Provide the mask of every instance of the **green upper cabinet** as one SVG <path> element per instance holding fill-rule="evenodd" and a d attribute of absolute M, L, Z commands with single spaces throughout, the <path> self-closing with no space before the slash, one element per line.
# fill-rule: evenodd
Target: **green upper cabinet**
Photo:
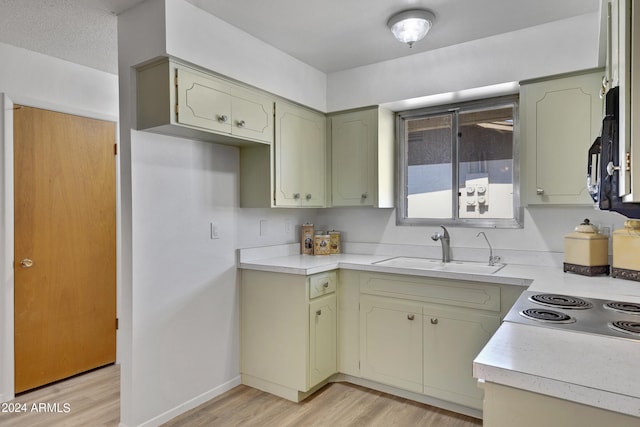
<path fill-rule="evenodd" d="M 384 208 L 394 206 L 394 117 L 393 112 L 377 107 L 336 113 L 329 115 L 331 139 L 331 206 L 371 206 Z"/>
<path fill-rule="evenodd" d="M 528 204 L 547 205 L 587 205 L 592 203 L 586 187 L 586 161 L 589 148 L 600 132 L 603 111 L 602 107 L 603 103 L 600 95 L 604 70 L 593 70 L 588 72 L 555 78 L 520 83 L 520 121 L 522 142 L 526 153 L 524 194 Z"/>
<path fill-rule="evenodd" d="M 137 69 L 137 128 L 178 136 L 234 145 L 242 145 L 254 142 L 272 144 L 274 135 L 274 123 L 273 119 L 274 99 L 264 93 L 169 60 L 165 59 L 159 62 Z"/>
<path fill-rule="evenodd" d="M 274 207 L 326 207 L 326 119 L 324 114 L 313 111 L 285 101 L 276 101 L 275 169 L 275 184 Z"/>

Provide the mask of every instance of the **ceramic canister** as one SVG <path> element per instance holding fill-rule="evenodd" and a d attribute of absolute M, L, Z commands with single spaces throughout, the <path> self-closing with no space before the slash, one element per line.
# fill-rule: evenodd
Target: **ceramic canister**
<path fill-rule="evenodd" d="M 314 228 L 313 224 L 307 223 L 301 226 L 301 254 L 305 254 L 312 255 L 314 254 Z"/>
<path fill-rule="evenodd" d="M 608 236 L 599 233 L 596 227 L 592 225 L 587 218 L 584 222 L 577 226 L 574 232 L 565 235 L 564 245 L 565 249 L 565 262 L 572 264 L 586 266 L 603 266 L 608 265 Z"/>
<path fill-rule="evenodd" d="M 615 230 L 613 234 L 613 267 L 615 268 L 640 272 L 640 220 L 627 220 L 624 224 L 624 228 Z"/>
<path fill-rule="evenodd" d="M 340 254 L 341 252 L 341 233 L 338 231 L 333 230 L 328 233 L 330 237 L 330 253 L 333 254 Z"/>
<path fill-rule="evenodd" d="M 330 236 L 321 231 L 317 231 L 314 237 L 314 255 L 330 255 Z"/>

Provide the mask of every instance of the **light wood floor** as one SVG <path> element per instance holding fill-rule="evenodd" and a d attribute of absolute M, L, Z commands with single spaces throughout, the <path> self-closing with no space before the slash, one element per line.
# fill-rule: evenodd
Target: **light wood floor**
<path fill-rule="evenodd" d="M 163 427 L 220 427 L 241 426 L 280 427 L 293 426 L 370 427 L 381 426 L 412 427 L 416 426 L 433 427 L 473 427 L 482 425 L 482 421 L 347 383 L 334 383 L 325 387 L 303 402 L 297 404 L 243 385 L 237 387 L 166 423 Z M 12 403 L 26 404 L 27 412 L 13 413 L 0 412 L 0 427 L 84 427 L 119 426 L 119 366 L 112 365 L 18 396 Z M 58 409 L 62 412 L 47 412 L 31 411 L 34 404 L 49 403 L 48 411 Z M 65 413 L 65 404 L 69 405 L 69 411 Z"/>
<path fill-rule="evenodd" d="M 429 427 L 473 427 L 483 425 L 481 420 L 457 414 L 348 383 L 331 383 L 304 401 L 297 404 L 243 385 L 237 387 L 164 424 L 163 427 L 243 426 L 278 427 L 294 426 L 315 427 L 325 426 L 338 427 L 354 426 L 371 427 Z"/>
<path fill-rule="evenodd" d="M 0 427 L 71 427 L 80 426 L 87 427 L 118 426 L 120 417 L 120 371 L 118 365 L 111 365 L 29 392 L 23 393 L 8 404 L 0 403 Z M 11 404 L 27 411 L 11 413 L 3 412 L 12 409 Z M 49 405 L 41 407 L 40 404 Z"/>

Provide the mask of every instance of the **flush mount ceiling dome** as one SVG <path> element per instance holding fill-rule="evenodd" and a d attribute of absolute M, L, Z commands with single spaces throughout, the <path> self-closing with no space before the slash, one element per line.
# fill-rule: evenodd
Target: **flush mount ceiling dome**
<path fill-rule="evenodd" d="M 424 38 L 432 26 L 436 16 L 431 11 L 424 9 L 412 9 L 399 12 L 391 16 L 387 22 L 387 25 L 398 41 L 405 43 L 412 47 L 414 43 Z"/>

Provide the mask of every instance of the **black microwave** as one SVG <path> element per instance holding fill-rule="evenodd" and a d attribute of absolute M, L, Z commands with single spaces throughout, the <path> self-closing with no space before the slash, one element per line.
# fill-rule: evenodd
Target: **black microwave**
<path fill-rule="evenodd" d="M 624 203 L 619 195 L 620 169 L 619 142 L 619 87 L 615 87 L 606 92 L 605 105 L 605 113 L 602 124 L 601 134 L 593 143 L 588 151 L 587 174 L 587 190 L 599 209 L 617 212 L 629 218 L 640 219 L 640 203 Z"/>

